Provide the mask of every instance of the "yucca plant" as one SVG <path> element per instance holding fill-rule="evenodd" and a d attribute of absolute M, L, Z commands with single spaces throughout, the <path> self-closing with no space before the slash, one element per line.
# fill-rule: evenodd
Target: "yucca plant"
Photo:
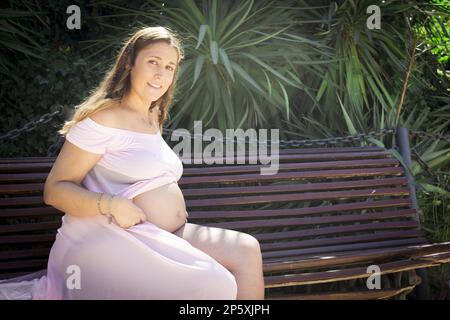
<path fill-rule="evenodd" d="M 431 3 L 415 3 L 399 1 L 342 0 L 329 2 L 328 8 L 319 8 L 314 11 L 315 16 L 328 17 L 329 23 L 324 25 L 317 25 L 318 33 L 327 37 L 326 44 L 335 49 L 335 58 L 338 63 L 329 63 L 327 71 L 317 87 L 316 99 L 319 101 L 320 109 L 300 92 L 294 102 L 300 107 L 293 106 L 294 110 L 298 109 L 300 115 L 292 122 L 297 125 L 297 131 L 306 136 L 317 137 L 348 133 L 365 132 L 403 124 L 405 116 L 409 114 L 411 89 L 418 91 L 427 88 L 429 80 L 422 75 L 421 56 L 424 52 L 419 50 L 428 34 L 417 35 L 413 26 L 428 24 L 428 17 L 440 14 L 448 16 L 448 10 L 443 6 L 438 6 Z M 381 29 L 370 29 L 366 26 L 369 15 L 366 8 L 375 4 L 379 6 L 381 14 Z M 299 11 L 299 19 L 311 17 L 311 12 Z"/>
<path fill-rule="evenodd" d="M 283 128 L 283 120 L 289 121 L 292 114 L 290 98 L 294 91 L 304 91 L 314 100 L 314 90 L 303 82 L 296 68 L 296 63 L 304 63 L 304 72 L 319 75 L 323 74 L 325 65 L 333 59 L 331 51 L 319 40 L 312 40 L 300 35 L 295 29 L 295 16 L 299 9 L 294 1 L 286 1 L 248 0 L 240 2 L 228 1 L 205 1 L 182 0 L 163 3 L 149 0 L 143 8 L 133 9 L 118 6 L 111 2 L 105 5 L 115 9 L 118 15 L 134 15 L 139 25 L 165 25 L 177 31 L 183 40 L 186 58 L 182 63 L 178 77 L 178 92 L 175 105 L 171 113 L 170 127 L 180 126 L 192 128 L 194 120 L 203 120 L 203 127 L 228 128 L 270 128 Z M 108 17 L 103 15 L 102 20 L 107 21 Z M 109 25 L 104 21 L 103 26 Z"/>

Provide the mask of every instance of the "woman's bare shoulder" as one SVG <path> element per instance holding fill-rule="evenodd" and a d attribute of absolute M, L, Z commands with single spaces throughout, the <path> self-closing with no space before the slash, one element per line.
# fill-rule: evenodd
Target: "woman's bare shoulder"
<path fill-rule="evenodd" d="M 120 123 L 119 121 L 120 117 L 120 110 L 117 109 L 119 108 L 113 107 L 109 107 L 111 108 L 104 109 L 96 112 L 90 116 L 91 119 L 98 123 L 102 125 L 109 126 L 113 127 Z"/>

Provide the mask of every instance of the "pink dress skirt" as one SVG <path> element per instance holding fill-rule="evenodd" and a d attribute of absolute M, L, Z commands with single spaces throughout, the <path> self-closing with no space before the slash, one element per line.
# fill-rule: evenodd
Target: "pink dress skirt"
<path fill-rule="evenodd" d="M 66 214 L 63 218 L 63 225 L 59 229 L 53 246 L 50 253 L 46 274 L 38 278 L 23 277 L 0 281 L 0 299 L 148 299 L 181 300 L 187 299 L 200 300 L 229 300 L 236 299 L 237 285 L 234 276 L 223 266 L 207 254 L 194 247 L 185 240 L 148 222 L 143 223 L 124 229 L 114 224 L 109 224 L 106 217 L 99 215 L 83 218 Z"/>

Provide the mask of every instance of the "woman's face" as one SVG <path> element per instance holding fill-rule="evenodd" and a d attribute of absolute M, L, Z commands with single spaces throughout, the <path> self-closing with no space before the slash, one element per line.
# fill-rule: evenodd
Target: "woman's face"
<path fill-rule="evenodd" d="M 178 58 L 178 54 L 176 49 L 163 41 L 159 41 L 149 45 L 140 50 L 136 56 L 135 63 L 131 70 L 131 90 L 133 94 L 137 94 L 141 99 L 150 102 L 158 100 L 168 89 L 172 83 L 177 65 Z"/>

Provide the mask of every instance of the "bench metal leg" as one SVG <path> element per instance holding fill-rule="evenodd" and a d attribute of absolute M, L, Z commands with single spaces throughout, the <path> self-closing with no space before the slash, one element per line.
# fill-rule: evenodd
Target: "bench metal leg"
<path fill-rule="evenodd" d="M 417 286 L 416 287 L 414 291 L 417 299 L 420 300 L 426 300 L 430 299 L 429 285 L 427 273 L 426 269 L 417 269 L 416 271 L 417 275 L 421 278 L 421 283 Z"/>
<path fill-rule="evenodd" d="M 408 128 L 401 127 L 397 129 L 396 139 L 400 150 L 400 152 L 406 165 L 411 169 L 411 155 L 409 139 Z M 417 269 L 417 274 L 422 280 L 420 284 L 415 289 L 416 298 L 422 300 L 429 299 L 429 293 L 427 272 L 425 268 L 421 269 Z M 405 171 L 405 176 L 407 177 L 408 183 L 412 204 L 412 208 L 416 210 L 417 214 L 416 219 L 420 226 L 420 220 L 418 207 L 417 203 L 416 192 L 414 182 L 414 178 L 407 169 Z"/>

